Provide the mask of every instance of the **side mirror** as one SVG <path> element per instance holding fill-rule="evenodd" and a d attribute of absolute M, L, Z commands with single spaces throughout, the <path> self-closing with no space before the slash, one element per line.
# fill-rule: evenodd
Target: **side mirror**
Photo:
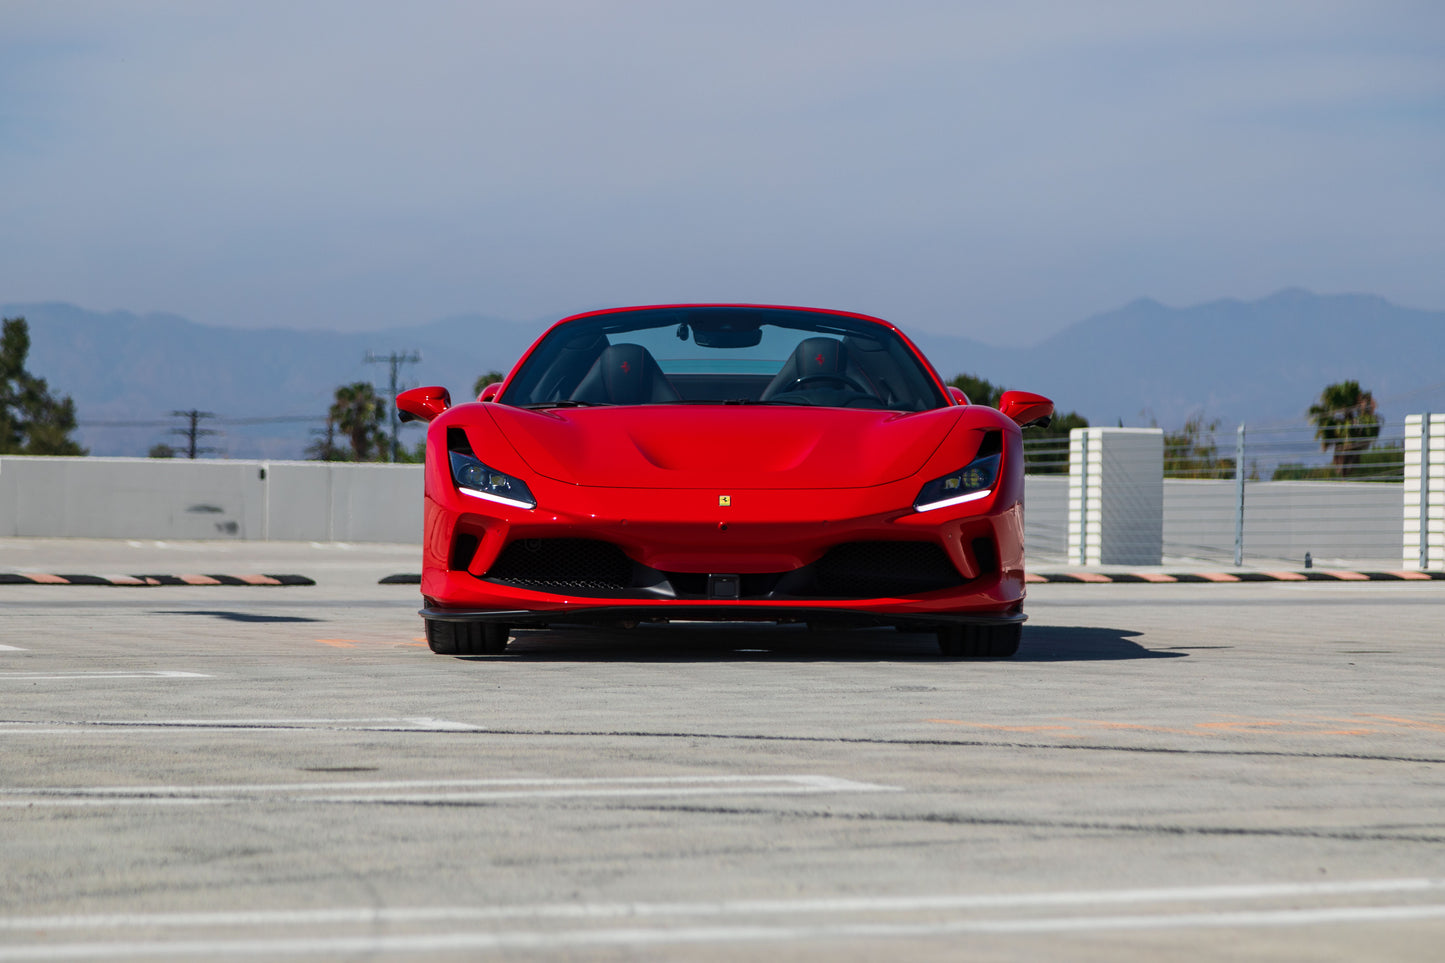
<path fill-rule="evenodd" d="M 450 395 L 446 388 L 438 386 L 430 386 L 410 389 L 399 394 L 395 400 L 400 413 L 399 420 L 403 422 L 418 420 L 429 422 L 445 411 L 450 407 Z"/>
<path fill-rule="evenodd" d="M 1036 427 L 1048 427 L 1051 422 L 1055 409 L 1052 401 L 1044 396 L 1024 391 L 1010 390 L 1002 394 L 999 406 L 1000 411 L 1023 428 Z"/>
<path fill-rule="evenodd" d="M 487 385 L 483 388 L 478 398 L 478 402 L 488 402 L 494 399 L 500 391 L 503 382 L 495 382 Z"/>
<path fill-rule="evenodd" d="M 968 397 L 960 388 L 953 386 L 948 386 L 947 389 L 949 395 L 953 400 L 955 404 L 965 406 L 970 404 Z"/>

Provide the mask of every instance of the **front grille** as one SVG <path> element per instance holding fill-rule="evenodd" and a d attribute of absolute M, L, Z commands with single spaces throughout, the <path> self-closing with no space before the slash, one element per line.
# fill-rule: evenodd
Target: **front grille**
<path fill-rule="evenodd" d="M 908 595 L 954 587 L 963 584 L 964 580 L 941 547 L 931 542 L 878 541 L 845 543 L 831 548 L 815 565 L 817 586 L 824 595 L 853 598 L 874 598 Z"/>
<path fill-rule="evenodd" d="M 632 580 L 632 563 L 619 547 L 607 542 L 587 539 L 550 539 L 524 539 L 512 542 L 503 551 L 486 575 L 486 579 L 546 590 L 619 590 L 628 587 Z"/>

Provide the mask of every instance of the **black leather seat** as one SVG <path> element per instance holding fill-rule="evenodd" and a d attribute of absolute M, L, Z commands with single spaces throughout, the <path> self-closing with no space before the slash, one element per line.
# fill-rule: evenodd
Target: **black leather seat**
<path fill-rule="evenodd" d="M 571 395 L 571 401 L 628 405 L 678 402 L 680 397 L 650 353 L 640 345 L 625 343 L 610 346 L 603 350 Z"/>
<path fill-rule="evenodd" d="M 765 401 L 776 395 L 795 390 L 806 390 L 810 387 L 842 389 L 850 385 L 857 387 L 849 390 L 864 389 L 866 382 L 856 368 L 850 373 L 850 359 L 848 351 L 841 341 L 827 337 L 815 337 L 802 340 L 759 397 Z M 800 379 L 817 379 L 800 387 L 795 387 Z"/>

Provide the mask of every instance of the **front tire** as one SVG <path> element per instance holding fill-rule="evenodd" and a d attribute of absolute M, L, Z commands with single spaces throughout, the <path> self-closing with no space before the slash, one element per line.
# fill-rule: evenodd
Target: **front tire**
<path fill-rule="evenodd" d="M 1010 658 L 1016 654 L 1021 640 L 1022 624 L 984 625 L 964 624 L 940 628 L 937 633 L 941 654 L 946 657 L 957 658 Z"/>
<path fill-rule="evenodd" d="M 503 654 L 509 639 L 509 630 L 505 624 L 486 622 L 455 622 L 427 619 L 425 623 L 426 636 L 429 647 L 434 653 L 448 655 L 470 655 Z"/>

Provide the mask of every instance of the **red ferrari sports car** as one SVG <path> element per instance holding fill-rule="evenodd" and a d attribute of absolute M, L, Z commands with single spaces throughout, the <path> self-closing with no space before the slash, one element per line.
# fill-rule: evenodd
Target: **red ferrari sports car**
<path fill-rule="evenodd" d="M 620 308 L 566 317 L 540 337 L 501 383 L 486 387 L 477 402 L 453 406 L 444 387 L 416 388 L 397 396 L 403 418 L 427 420 L 422 613 L 431 650 L 448 654 L 500 653 L 513 626 L 682 620 L 737 620 L 888 625 L 937 632 L 943 655 L 1006 658 L 1017 651 L 1024 616 L 1022 427 L 1049 422 L 1054 404 L 1038 394 L 1007 392 L 998 409 L 974 404 L 946 384 L 914 345 L 893 324 L 860 314 L 793 307 L 708 304 Z"/>

